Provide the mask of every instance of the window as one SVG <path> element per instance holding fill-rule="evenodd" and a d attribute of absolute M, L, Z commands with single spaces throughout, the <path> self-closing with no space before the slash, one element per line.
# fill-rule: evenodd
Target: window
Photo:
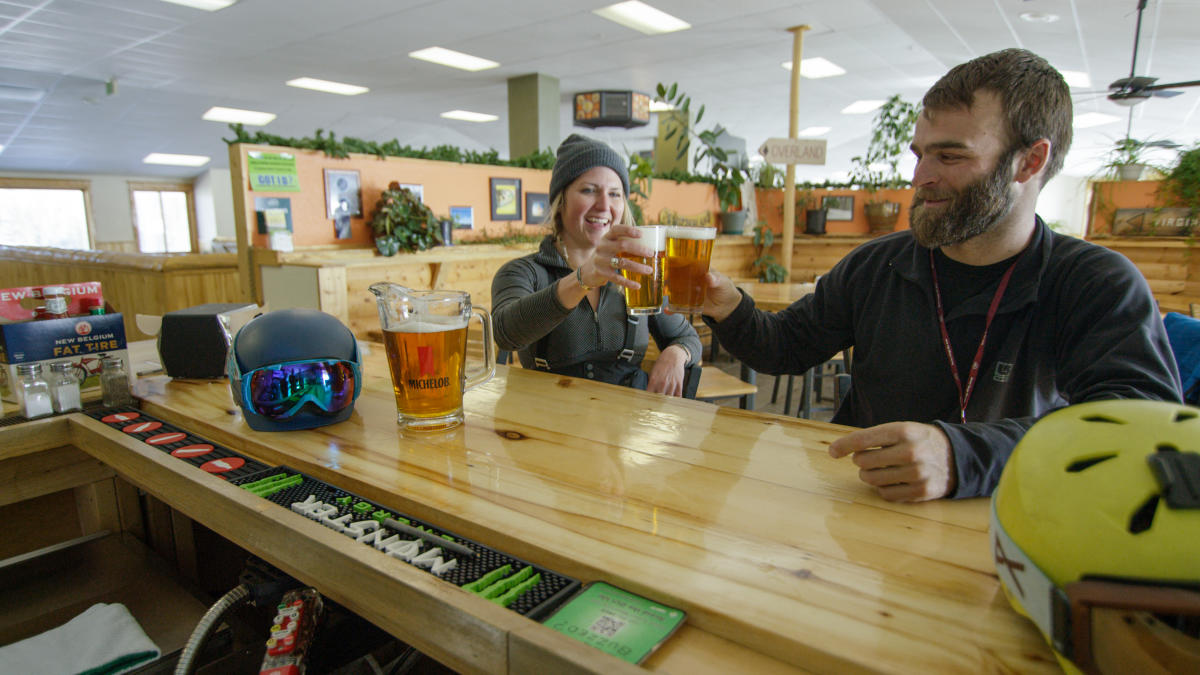
<path fill-rule="evenodd" d="M 0 178 L 0 245 L 51 247 L 86 250 L 91 248 L 91 208 L 88 181 L 11 178 Z"/>
<path fill-rule="evenodd" d="M 131 198 L 135 231 L 139 252 L 190 252 L 198 250 L 194 225 L 192 185 L 186 184 L 130 183 Z"/>

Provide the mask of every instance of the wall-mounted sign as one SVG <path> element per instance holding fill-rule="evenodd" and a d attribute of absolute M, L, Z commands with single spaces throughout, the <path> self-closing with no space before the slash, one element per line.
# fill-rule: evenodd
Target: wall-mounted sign
<path fill-rule="evenodd" d="M 593 128 L 605 126 L 615 126 L 629 128 L 646 125 L 650 120 L 649 96 L 640 92 L 628 91 L 592 91 L 594 92 L 577 93 L 574 98 L 574 125 Z"/>
<path fill-rule="evenodd" d="M 247 170 L 250 180 L 250 190 L 255 191 L 278 192 L 297 192 L 301 191 L 297 173 L 295 156 L 289 153 L 270 153 L 255 151 L 247 152 Z"/>

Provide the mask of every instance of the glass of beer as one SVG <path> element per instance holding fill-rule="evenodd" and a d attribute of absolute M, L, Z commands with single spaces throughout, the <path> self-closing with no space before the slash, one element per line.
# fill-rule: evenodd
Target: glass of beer
<path fill-rule="evenodd" d="M 649 226 L 635 226 L 642 236 L 635 242 L 655 252 L 651 259 L 622 252 L 621 257 L 654 268 L 650 274 L 638 274 L 622 268 L 622 277 L 641 283 L 641 288 L 637 289 L 624 288 L 628 315 L 647 315 L 661 312 L 663 301 L 663 289 L 662 285 L 664 265 L 666 227 L 655 225 Z"/>
<path fill-rule="evenodd" d="M 708 271 L 717 229 L 713 227 L 667 226 L 665 281 L 668 310 L 678 313 L 698 313 L 705 299 L 705 277 Z"/>
<path fill-rule="evenodd" d="M 491 379 L 495 369 L 490 316 L 485 309 L 472 307 L 469 294 L 461 291 L 416 291 L 390 282 L 379 282 L 369 288 L 377 297 L 377 305 L 383 331 L 383 338 L 398 411 L 398 423 L 402 428 L 420 431 L 433 431 L 453 428 L 464 422 L 463 399 L 464 392 Z M 481 320 L 483 343 L 483 367 L 468 379 L 466 366 L 468 324 L 473 315 Z"/>

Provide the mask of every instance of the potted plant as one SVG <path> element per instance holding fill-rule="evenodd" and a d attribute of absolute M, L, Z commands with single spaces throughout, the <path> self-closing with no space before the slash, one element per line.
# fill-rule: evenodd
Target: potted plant
<path fill-rule="evenodd" d="M 1194 229 L 1200 216 L 1200 144 L 1180 153 L 1176 161 L 1166 174 L 1159 187 L 1160 195 L 1170 204 L 1188 209 L 1189 231 Z"/>
<path fill-rule="evenodd" d="M 760 221 L 755 228 L 752 242 L 756 251 L 756 259 L 753 263 L 752 268 L 757 275 L 758 282 L 781 283 L 787 279 L 787 270 L 772 257 L 768 252 L 774 244 L 774 233 L 768 227 L 765 221 Z"/>
<path fill-rule="evenodd" d="M 1152 167 L 1146 160 L 1146 152 L 1153 148 L 1177 148 L 1178 144 L 1168 141 L 1145 141 L 1127 137 L 1116 141 L 1113 149 L 1108 153 L 1108 160 L 1101 168 L 1105 176 L 1119 180 L 1134 181 L 1141 180 Z"/>
<path fill-rule="evenodd" d="M 394 180 L 381 194 L 370 223 L 376 237 L 376 246 L 380 253 L 386 256 L 394 255 L 400 250 L 411 252 L 427 249 L 442 242 L 441 226 L 433 212 L 410 191 Z"/>
<path fill-rule="evenodd" d="M 826 209 L 820 204 L 820 199 L 814 195 L 811 189 L 797 191 L 795 195 L 795 212 L 798 217 L 801 212 L 805 214 L 805 234 L 821 235 L 825 234 L 825 228 L 827 213 Z M 784 204 L 778 208 L 781 215 L 784 211 Z"/>
<path fill-rule="evenodd" d="M 673 119 L 664 140 L 675 138 L 679 158 L 686 154 L 690 136 L 694 137 L 701 145 L 693 160 L 693 170 L 705 160 L 709 161 L 709 173 L 716 190 L 721 210 L 722 233 L 740 235 L 743 231 L 746 214 L 742 209 L 742 188 L 749 176 L 749 168 L 744 158 L 731 157 L 729 152 L 718 143 L 725 130 L 719 123 L 708 130 L 697 132 L 693 131 L 693 125 L 698 125 L 703 116 L 704 106 L 700 105 L 694 123 L 681 130 L 683 123 Z M 682 113 L 685 120 L 690 117 L 691 98 L 686 93 L 678 91 L 677 83 L 668 88 L 659 82 L 656 89 L 657 93 L 656 99 L 669 104 Z"/>
<path fill-rule="evenodd" d="M 650 160 L 638 154 L 630 154 L 628 172 L 630 189 L 630 193 L 628 202 L 636 225 L 647 225 L 643 210 L 645 202 L 651 192 L 653 169 L 653 165 Z"/>
<path fill-rule="evenodd" d="M 873 121 L 872 134 L 866 153 L 852 158 L 851 181 L 868 193 L 864 210 L 872 234 L 893 230 L 899 217 L 901 204 L 876 197 L 875 192 L 882 188 L 894 189 L 906 187 L 910 184 L 899 172 L 898 163 L 909 148 L 918 114 L 917 106 L 904 100 L 897 94 L 890 97 L 879 109 Z"/>

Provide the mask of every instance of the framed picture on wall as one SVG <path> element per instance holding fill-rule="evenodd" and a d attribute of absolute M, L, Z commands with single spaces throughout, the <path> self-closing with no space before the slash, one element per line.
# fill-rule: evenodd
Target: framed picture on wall
<path fill-rule="evenodd" d="M 473 207 L 469 206 L 450 206 L 450 218 L 454 225 L 454 229 L 473 229 Z"/>
<path fill-rule="evenodd" d="M 324 173 L 327 210 L 327 218 L 336 221 L 339 217 L 362 216 L 360 176 L 358 170 L 343 170 L 325 169 Z"/>
<path fill-rule="evenodd" d="M 419 202 L 424 203 L 423 194 L 423 185 L 417 184 L 399 184 L 400 188 L 409 190 L 416 198 Z"/>
<path fill-rule="evenodd" d="M 821 203 L 822 208 L 826 210 L 826 220 L 831 221 L 849 221 L 853 219 L 854 207 L 854 196 L 824 196 Z"/>
<path fill-rule="evenodd" d="M 525 222 L 528 224 L 542 224 L 546 218 L 549 204 L 548 193 L 539 193 L 527 192 L 525 195 Z"/>
<path fill-rule="evenodd" d="M 503 178 L 490 178 L 490 192 L 491 220 L 498 221 L 520 220 L 522 216 L 521 207 L 521 179 Z"/>

